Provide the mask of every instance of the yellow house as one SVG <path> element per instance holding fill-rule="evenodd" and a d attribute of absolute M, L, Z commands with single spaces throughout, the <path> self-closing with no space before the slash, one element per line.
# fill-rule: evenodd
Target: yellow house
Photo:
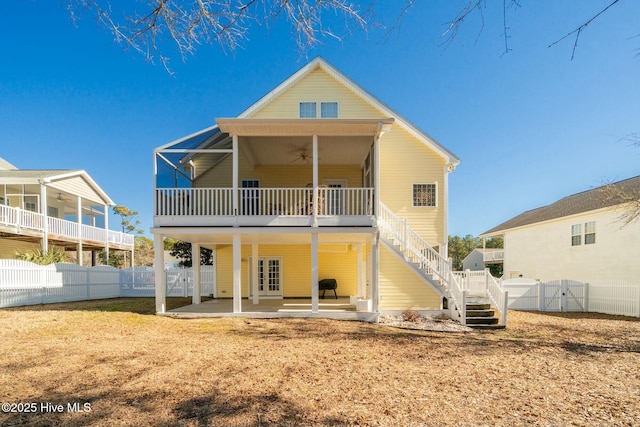
<path fill-rule="evenodd" d="M 157 311 L 164 314 L 166 285 L 163 281 L 163 238 L 172 237 L 192 243 L 195 254 L 203 246 L 215 251 L 217 270 L 217 299 L 231 299 L 230 313 L 252 311 L 267 300 L 295 298 L 310 299 L 304 315 L 322 315 L 321 294 L 350 298 L 348 302 L 356 313 L 377 313 L 401 310 L 441 310 L 452 276 L 447 254 L 447 208 L 448 176 L 460 162 L 451 152 L 321 58 L 314 59 L 235 118 L 215 118 L 215 125 L 155 149 L 154 243 L 155 253 Z M 320 289 L 319 281 L 334 278 L 337 284 L 336 291 Z M 194 304 L 200 304 L 199 284 L 194 282 Z"/>

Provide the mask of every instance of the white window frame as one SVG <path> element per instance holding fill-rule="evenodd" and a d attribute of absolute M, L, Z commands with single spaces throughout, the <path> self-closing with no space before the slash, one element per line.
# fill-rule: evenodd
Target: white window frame
<path fill-rule="evenodd" d="M 594 221 L 589 221 L 591 222 L 586 222 L 584 225 L 584 244 L 586 245 L 591 244 L 595 244 L 596 242 L 596 222 Z M 592 240 L 587 238 L 589 237 L 587 236 L 592 236 Z"/>
<path fill-rule="evenodd" d="M 318 102 L 316 101 L 300 101 L 299 104 L 299 118 L 308 119 L 313 119 L 318 117 Z M 314 115 L 313 117 L 303 116 L 302 113 L 302 108 L 303 104 L 312 104 L 314 105 L 313 109 Z"/>
<path fill-rule="evenodd" d="M 334 119 L 339 117 L 339 102 L 337 101 L 321 101 L 319 104 L 319 116 L 320 118 L 329 119 Z M 336 115 L 334 116 L 324 116 L 323 114 L 322 107 L 323 105 L 327 105 L 329 104 L 335 104 L 336 111 L 335 109 Z"/>
<path fill-rule="evenodd" d="M 412 201 L 412 207 L 417 208 L 434 208 L 438 207 L 438 187 L 437 182 L 430 182 L 426 183 L 422 182 L 423 183 L 412 183 L 412 191 L 411 195 Z M 416 204 L 416 186 L 426 186 L 433 186 L 434 190 L 434 197 L 433 204 Z M 427 187 L 427 192 L 429 188 Z"/>
<path fill-rule="evenodd" d="M 571 246 L 578 246 L 582 245 L 582 224 L 573 224 L 571 227 Z"/>

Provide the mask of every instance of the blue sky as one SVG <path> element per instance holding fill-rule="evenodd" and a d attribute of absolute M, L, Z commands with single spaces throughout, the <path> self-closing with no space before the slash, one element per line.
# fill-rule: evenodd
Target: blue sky
<path fill-rule="evenodd" d="M 138 54 L 114 43 L 113 36 L 86 13 L 73 25 L 62 1 L 28 0 L 0 2 L 0 156 L 22 169 L 85 169 L 115 202 L 139 211 L 144 229 L 152 227 L 153 148 L 212 125 L 215 117 L 232 117 L 241 112 L 315 56 L 321 56 L 455 153 L 463 161 L 450 177 L 449 234 L 475 236 L 524 211 L 548 204 L 562 197 L 615 180 L 640 175 L 640 150 L 619 139 L 633 132 L 640 132 L 640 1 L 621 1 L 582 32 L 575 58 L 570 61 L 573 39 L 547 47 L 608 4 L 609 0 L 521 0 L 519 9 L 508 11 L 510 53 L 504 54 L 501 1 L 492 1 L 484 12 L 484 28 L 477 16 L 467 22 L 450 46 L 442 47 L 445 25 L 467 1 L 421 0 L 405 16 L 399 29 L 383 42 L 384 31 L 356 32 L 340 41 L 326 38 L 320 46 L 300 54 L 285 22 L 254 28 L 240 50 L 226 54 L 216 45 L 201 47 L 184 62 L 176 55 L 170 63 L 173 77 L 160 65 L 147 62 Z M 382 24 L 392 25 L 398 10 L 386 3 L 377 15 Z"/>

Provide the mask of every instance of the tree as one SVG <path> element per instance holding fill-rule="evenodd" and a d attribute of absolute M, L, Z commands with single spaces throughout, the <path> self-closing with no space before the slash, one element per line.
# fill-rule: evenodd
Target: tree
<path fill-rule="evenodd" d="M 170 252 L 171 256 L 181 259 L 180 266 L 187 267 L 191 267 L 193 262 L 192 261 L 192 247 L 191 243 L 182 241 L 177 241 L 173 246 Z M 201 265 L 213 265 L 213 251 L 207 248 L 201 247 L 200 254 L 200 259 Z"/>
<path fill-rule="evenodd" d="M 137 220 L 139 213 L 138 211 L 132 210 L 125 206 L 119 205 L 113 206 L 113 212 L 121 217 L 121 225 L 123 233 L 128 233 L 143 234 L 144 230 L 138 227 L 141 223 L 141 221 Z"/>
<path fill-rule="evenodd" d="M 456 236 L 449 236 L 448 241 L 448 247 L 449 255 L 452 259 L 452 268 L 456 271 L 462 271 L 462 261 L 476 248 L 481 247 L 481 242 L 479 238 L 474 237 L 471 235 L 467 235 L 463 238 Z"/>
<path fill-rule="evenodd" d="M 216 43 L 224 50 L 233 51 L 249 39 L 248 35 L 251 28 L 263 24 L 269 25 L 284 19 L 290 26 L 298 47 L 302 51 L 312 48 L 325 38 L 341 39 L 355 30 L 364 31 L 375 28 L 384 28 L 387 36 L 399 27 L 403 17 L 416 4 L 416 0 L 404 0 L 396 3 L 398 8 L 394 24 L 388 29 L 375 19 L 378 8 L 376 0 L 163 0 L 149 0 L 145 2 L 125 2 L 119 11 L 112 8 L 109 0 L 67 0 L 67 8 L 74 21 L 85 11 L 94 14 L 99 23 L 113 33 L 116 41 L 143 54 L 150 61 L 157 59 L 168 69 L 169 54 L 166 43 L 171 41 L 184 61 L 187 55 L 193 54 L 198 45 Z M 461 28 L 471 17 L 478 16 L 481 22 L 478 38 L 485 25 L 485 12 L 500 13 L 502 18 L 502 36 L 504 40 L 504 53 L 509 53 L 510 28 L 508 22 L 509 12 L 518 9 L 525 0 L 504 0 L 500 2 L 490 2 L 486 0 L 467 0 L 466 5 L 461 7 L 458 14 L 447 22 L 447 29 L 443 35 L 443 45 L 448 45 L 456 38 Z M 579 37 L 585 29 L 620 1 L 609 0 L 604 7 L 595 8 L 591 15 L 578 26 L 551 43 L 549 47 L 554 46 L 567 39 L 573 40 L 572 59 L 576 53 Z"/>
<path fill-rule="evenodd" d="M 154 262 L 154 255 L 153 240 L 144 236 L 135 236 L 134 241 L 134 257 L 136 266 L 153 266 Z"/>

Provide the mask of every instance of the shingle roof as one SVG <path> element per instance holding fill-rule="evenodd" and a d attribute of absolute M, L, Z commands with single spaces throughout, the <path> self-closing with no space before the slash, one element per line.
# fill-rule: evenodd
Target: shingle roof
<path fill-rule="evenodd" d="M 0 178 L 10 177 L 11 178 L 19 178 L 38 179 L 54 177 L 59 175 L 66 174 L 74 172 L 81 172 L 74 170 L 0 170 Z"/>
<path fill-rule="evenodd" d="M 617 205 L 635 200 L 640 199 L 640 176 L 639 176 L 609 184 L 563 198 L 549 205 L 525 212 L 481 234 L 488 235 L 507 230 L 532 224 Z"/>

